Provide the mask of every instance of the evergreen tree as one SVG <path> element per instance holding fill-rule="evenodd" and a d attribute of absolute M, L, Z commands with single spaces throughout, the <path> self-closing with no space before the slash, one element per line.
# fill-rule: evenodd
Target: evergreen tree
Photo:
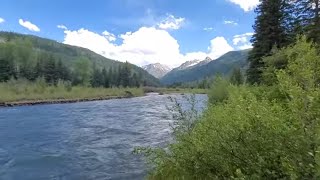
<path fill-rule="evenodd" d="M 126 87 L 130 86 L 131 72 L 131 68 L 129 63 L 127 61 L 124 65 L 124 67 L 122 69 L 121 74 L 120 72 L 121 82 L 123 84 L 120 84 L 124 87 Z"/>
<path fill-rule="evenodd" d="M 65 79 L 64 75 L 65 77 L 64 70 L 65 72 L 64 65 L 62 63 L 61 59 L 59 59 L 57 63 L 55 68 L 56 68 L 57 79 L 63 80 Z"/>
<path fill-rule="evenodd" d="M 241 72 L 240 68 L 234 68 L 230 77 L 230 82 L 235 85 L 239 85 L 243 84 L 244 80 L 243 76 Z"/>
<path fill-rule="evenodd" d="M 132 82 L 131 86 L 138 87 L 140 87 L 140 80 L 137 74 L 138 73 L 134 73 L 132 77 Z"/>
<path fill-rule="evenodd" d="M 104 82 L 103 76 L 101 72 L 96 68 L 94 66 L 91 82 L 91 86 L 94 87 L 99 87 L 103 86 Z"/>
<path fill-rule="evenodd" d="M 114 69 L 112 68 L 110 68 L 108 72 L 109 86 L 110 87 L 115 87 L 116 85 L 117 77 L 115 77 Z"/>
<path fill-rule="evenodd" d="M 44 67 L 44 77 L 47 83 L 50 84 L 56 84 L 56 83 L 58 79 L 57 73 L 56 70 L 56 63 L 54 57 L 51 55 L 50 55 L 48 60 L 45 62 Z"/>
<path fill-rule="evenodd" d="M 103 87 L 108 88 L 110 87 L 110 81 L 107 70 L 106 70 L 104 67 L 102 71 L 101 74 L 102 72 L 103 82 Z"/>
<path fill-rule="evenodd" d="M 15 74 L 14 65 L 12 61 L 2 58 L 0 58 L 0 82 L 5 82 L 9 80 L 10 78 L 15 76 Z"/>
<path fill-rule="evenodd" d="M 262 61 L 262 57 L 270 55 L 271 49 L 275 46 L 279 48 L 286 46 L 290 41 L 288 29 L 292 27 L 288 27 L 291 20 L 291 17 L 288 11 L 289 7 L 291 7 L 287 0 L 261 0 L 261 4 L 257 8 L 255 11 L 258 15 L 255 22 L 254 28 L 255 32 L 251 41 L 253 44 L 253 48 L 250 54 L 248 59 L 249 63 L 249 67 L 247 71 L 247 76 L 248 82 L 252 84 L 261 82 L 261 77 L 264 66 L 264 62 Z"/>
<path fill-rule="evenodd" d="M 295 14 L 296 20 L 295 18 L 296 29 L 296 33 L 299 34 L 303 34 L 307 35 L 309 39 L 311 39 L 315 42 L 320 43 L 320 1 L 318 0 L 300 0 L 294 2 L 295 6 Z"/>

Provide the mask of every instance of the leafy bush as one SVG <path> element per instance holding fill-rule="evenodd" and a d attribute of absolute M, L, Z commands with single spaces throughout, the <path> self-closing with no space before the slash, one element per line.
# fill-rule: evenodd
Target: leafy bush
<path fill-rule="evenodd" d="M 228 92 L 227 90 L 230 85 L 229 81 L 226 80 L 221 77 L 216 77 L 213 82 L 212 86 L 208 94 L 209 98 L 209 103 L 213 105 L 220 103 L 221 103 L 229 97 Z"/>
<path fill-rule="evenodd" d="M 320 68 L 319 56 L 314 45 L 307 42 L 303 36 L 295 44 L 278 52 L 287 60 L 287 67 L 273 70 L 277 81 L 273 86 L 267 88 L 263 86 L 258 87 L 226 85 L 224 81 L 216 82 L 220 87 L 215 91 L 221 94 L 210 96 L 211 100 L 207 111 L 200 117 L 195 125 L 189 132 L 179 136 L 167 148 L 147 149 L 145 152 L 148 159 L 152 164 L 153 169 L 150 173 L 149 179 L 320 179 L 320 173 L 319 159 L 320 127 L 320 90 L 319 86 Z M 275 53 L 274 58 L 280 55 Z M 268 91 L 273 88 L 273 92 Z M 223 88 L 226 92 L 222 93 Z"/>

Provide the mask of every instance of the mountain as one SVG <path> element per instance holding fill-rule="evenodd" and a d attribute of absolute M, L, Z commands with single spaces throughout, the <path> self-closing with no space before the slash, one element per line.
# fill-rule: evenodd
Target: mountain
<path fill-rule="evenodd" d="M 45 53 L 49 54 L 60 60 L 67 66 L 73 68 L 76 61 L 82 58 L 88 59 L 91 63 L 93 65 L 98 68 L 103 69 L 103 68 L 110 69 L 118 70 L 120 66 L 125 64 L 125 63 L 118 61 L 106 58 L 89 50 L 85 48 L 78 47 L 64 44 L 56 41 L 35 36 L 31 35 L 26 35 L 10 32 L 0 32 L 0 43 L 20 44 L 19 47 L 23 47 L 24 49 L 18 51 L 24 52 L 28 54 L 30 50 L 31 52 L 36 54 Z M 150 86 L 159 86 L 160 84 L 159 80 L 151 75 L 143 69 L 135 65 L 131 64 L 133 72 L 138 74 L 142 79 L 145 85 Z"/>
<path fill-rule="evenodd" d="M 190 60 L 192 61 L 187 61 L 179 66 L 180 67 L 175 68 L 174 70 L 184 70 L 192 67 L 197 64 L 201 62 L 201 60 Z"/>
<path fill-rule="evenodd" d="M 206 60 L 198 62 L 197 64 L 193 64 L 188 62 L 188 63 L 193 65 L 183 66 L 188 68 L 181 68 L 181 66 L 173 70 L 167 74 L 160 80 L 163 84 L 168 85 L 176 83 L 185 82 L 190 82 L 200 80 L 206 77 L 211 77 L 219 73 L 219 74 L 226 75 L 230 73 L 234 67 L 238 67 L 243 68 L 247 65 L 247 60 L 248 54 L 250 50 L 244 50 L 240 51 L 233 51 L 229 52 L 217 59 L 213 60 L 206 58 Z"/>
<path fill-rule="evenodd" d="M 165 65 L 163 65 L 159 63 L 154 63 L 156 64 L 151 64 L 141 67 L 145 70 L 150 74 L 154 76 L 155 77 L 160 79 L 161 78 L 169 72 L 171 71 L 171 68 Z"/>

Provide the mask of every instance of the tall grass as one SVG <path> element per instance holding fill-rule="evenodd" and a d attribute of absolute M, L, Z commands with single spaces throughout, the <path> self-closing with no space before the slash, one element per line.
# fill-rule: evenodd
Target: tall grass
<path fill-rule="evenodd" d="M 30 101 L 37 100 L 55 100 L 66 99 L 70 100 L 79 99 L 102 98 L 113 97 L 120 97 L 128 95 L 128 91 L 134 96 L 142 96 L 144 91 L 140 88 L 95 88 L 78 86 L 74 87 L 71 86 L 70 83 L 64 82 L 60 82 L 55 86 L 51 86 L 40 80 L 34 83 L 29 82 L 25 80 L 12 80 L 6 83 L 0 83 L 0 102 Z"/>

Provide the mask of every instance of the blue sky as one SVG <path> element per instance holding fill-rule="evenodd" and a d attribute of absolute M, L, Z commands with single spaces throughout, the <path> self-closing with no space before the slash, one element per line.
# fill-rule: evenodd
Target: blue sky
<path fill-rule="evenodd" d="M 111 58 L 123 61 L 127 60 L 138 65 L 158 62 L 172 66 L 176 66 L 187 60 L 200 59 L 208 56 L 214 59 L 231 50 L 250 48 L 249 40 L 253 31 L 252 26 L 255 16 L 253 9 L 258 4 L 258 0 L 143 0 L 95 0 L 89 1 L 79 0 L 75 1 L 67 0 L 57 0 L 53 1 L 45 0 L 7 0 L 0 5 L 0 30 L 11 31 L 27 34 L 31 34 L 56 40 L 63 43 L 85 47 L 105 56 Z"/>

